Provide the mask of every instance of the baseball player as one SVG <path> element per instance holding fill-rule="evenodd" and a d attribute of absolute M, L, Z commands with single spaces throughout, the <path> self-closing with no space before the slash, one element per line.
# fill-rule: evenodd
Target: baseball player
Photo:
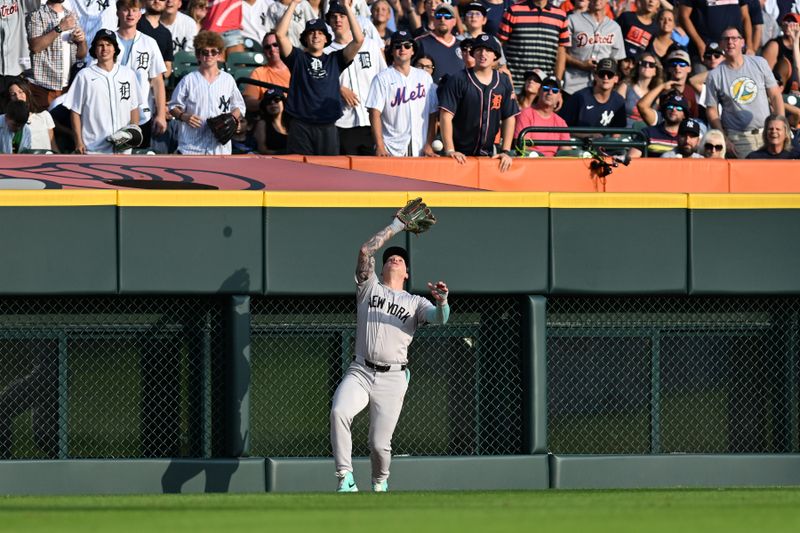
<path fill-rule="evenodd" d="M 423 70 L 411 67 L 411 62 L 416 52 L 416 42 L 408 31 L 401 30 L 392 34 L 390 46 L 393 61 L 390 67 L 382 71 L 373 79 L 367 99 L 366 106 L 369 110 L 373 136 L 378 156 L 431 156 L 435 155 L 431 145 L 435 131 L 438 102 L 435 85 L 430 74 Z"/>
<path fill-rule="evenodd" d="M 155 39 L 136 29 L 142 14 L 140 0 L 118 0 L 116 5 L 119 24 L 117 35 L 121 50 L 119 58 L 120 63 L 129 67 L 136 73 L 138 90 L 140 98 L 139 119 L 144 135 L 143 146 L 149 146 L 151 133 L 156 136 L 166 132 L 166 95 L 163 75 L 167 70 L 162 54 Z"/>
<path fill-rule="evenodd" d="M 220 144 L 210 129 L 205 125 L 208 118 L 227 113 L 231 113 L 238 119 L 245 115 L 245 106 L 243 98 L 232 76 L 226 72 L 219 71 L 218 63 L 219 57 L 224 48 L 224 41 L 218 33 L 203 30 L 199 32 L 194 41 L 195 54 L 199 64 L 198 70 L 183 77 L 175 89 L 168 105 L 171 115 L 180 122 L 177 134 L 178 142 L 178 152 L 182 154 L 229 155 L 233 152 L 231 143 Z"/>
<path fill-rule="evenodd" d="M 435 305 L 423 297 L 410 294 L 403 289 L 405 281 L 408 277 L 408 253 L 402 247 L 390 247 L 383 253 L 383 263 L 380 279 L 376 276 L 374 255 L 392 236 L 409 227 L 400 218 L 407 206 L 399 211 L 391 224 L 377 233 L 360 248 L 355 276 L 357 287 L 357 326 L 354 358 L 334 395 L 331 412 L 331 439 L 338 480 L 338 492 L 358 492 L 353 476 L 351 424 L 354 416 L 370 405 L 369 445 L 372 468 L 372 489 L 376 492 L 387 492 L 391 451 L 391 439 L 401 412 L 409 378 L 407 350 L 416 329 L 426 323 L 444 325 L 449 318 L 448 289 L 444 282 L 428 283 Z"/>
<path fill-rule="evenodd" d="M 114 153 L 114 146 L 106 139 L 129 124 L 139 124 L 139 100 L 136 75 L 131 69 L 124 65 L 115 63 L 120 51 L 115 32 L 101 28 L 95 35 L 89 51 L 91 56 L 96 60 L 94 64 L 79 71 L 63 101 L 63 105 L 70 110 L 71 121 L 75 143 L 75 152 L 80 153 Z"/>

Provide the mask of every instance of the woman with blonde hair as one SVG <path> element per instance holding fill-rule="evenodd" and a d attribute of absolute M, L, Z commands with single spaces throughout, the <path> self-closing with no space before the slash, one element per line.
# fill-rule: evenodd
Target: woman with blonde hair
<path fill-rule="evenodd" d="M 725 159 L 726 153 L 726 140 L 723 132 L 717 129 L 709 129 L 706 133 L 700 143 L 699 152 L 706 158 L 714 158 Z"/>

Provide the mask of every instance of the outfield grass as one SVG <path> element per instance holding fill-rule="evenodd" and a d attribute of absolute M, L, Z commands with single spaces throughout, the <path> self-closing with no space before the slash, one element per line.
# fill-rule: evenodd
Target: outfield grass
<path fill-rule="evenodd" d="M 670 533 L 707 532 L 800 532 L 800 488 L 784 489 L 587 491 L 560 491 L 443 493 L 337 494 L 181 495 L 57 497 L 0 497 L 0 531 L 31 532 L 187 532 L 216 531 L 230 533 L 264 531 L 285 533 L 317 531 L 324 532 L 416 533 L 425 532 L 605 532 Z"/>

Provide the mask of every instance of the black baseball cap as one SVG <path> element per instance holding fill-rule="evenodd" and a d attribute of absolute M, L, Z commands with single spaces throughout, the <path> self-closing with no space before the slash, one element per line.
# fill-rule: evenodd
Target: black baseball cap
<path fill-rule="evenodd" d="M 329 8 L 325 16 L 326 20 L 333 14 L 339 14 L 346 15 L 347 13 L 345 8 L 341 3 L 337 1 L 330 2 Z"/>
<path fill-rule="evenodd" d="M 617 64 L 616 60 L 612 58 L 604 58 L 599 60 L 595 68 L 595 72 L 599 73 L 604 72 L 609 72 L 615 75 L 618 73 Z"/>
<path fill-rule="evenodd" d="M 482 4 L 478 2 L 471 2 L 464 8 L 462 8 L 465 14 L 471 11 L 477 11 L 481 13 L 485 17 L 487 16 L 487 12 L 486 7 Z"/>
<path fill-rule="evenodd" d="M 496 38 L 484 33 L 477 36 L 473 39 L 472 52 L 473 56 L 476 50 L 482 48 L 487 49 L 493 52 L 497 58 L 501 58 L 501 52 L 500 45 Z"/>
<path fill-rule="evenodd" d="M 704 53 L 704 57 L 714 54 L 718 54 L 725 55 L 724 51 L 717 42 L 709 42 L 706 46 Z"/>
<path fill-rule="evenodd" d="M 383 254 L 382 259 L 382 264 L 385 264 L 390 257 L 396 255 L 402 257 L 406 264 L 407 269 L 410 264 L 407 250 L 405 248 L 397 246 L 393 246 L 386 249 Z"/>
<path fill-rule="evenodd" d="M 691 118 L 687 118 L 682 121 L 679 126 L 678 133 L 679 135 L 688 133 L 696 136 L 700 136 L 700 125 L 696 120 Z"/>

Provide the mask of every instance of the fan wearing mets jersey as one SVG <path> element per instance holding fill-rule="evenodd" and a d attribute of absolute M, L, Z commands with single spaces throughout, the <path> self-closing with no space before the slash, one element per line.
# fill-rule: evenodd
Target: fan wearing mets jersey
<path fill-rule="evenodd" d="M 392 66 L 380 72 L 372 81 L 366 104 L 369 111 L 373 137 L 376 147 L 376 156 L 435 156 L 431 145 L 435 132 L 438 103 L 436 88 L 430 75 L 423 70 L 411 66 L 411 62 L 416 52 L 416 42 L 408 31 L 400 30 L 392 35 L 390 44 L 392 57 Z"/>
<path fill-rule="evenodd" d="M 224 42 L 221 36 L 214 32 L 203 30 L 194 38 L 194 47 L 199 66 L 198 70 L 183 77 L 176 87 L 168 106 L 171 115 L 180 122 L 177 134 L 178 142 L 177 151 L 182 154 L 201 155 L 230 155 L 232 151 L 232 143 L 220 144 L 210 129 L 206 125 L 206 119 L 222 114 L 230 113 L 239 120 L 245 113 L 245 103 L 233 77 L 226 72 L 220 71 L 218 64 L 219 57 L 224 48 Z"/>
<path fill-rule="evenodd" d="M 372 491 L 385 493 L 388 489 L 392 436 L 401 412 L 410 377 L 408 369 L 408 347 L 417 328 L 426 323 L 442 325 L 449 319 L 448 288 L 444 282 L 428 283 L 435 305 L 423 297 L 410 294 L 403 289 L 408 276 L 408 255 L 405 249 L 391 246 L 383 253 L 383 263 L 380 280 L 376 274 L 374 254 L 394 235 L 406 228 L 398 217 L 360 247 L 356 271 L 357 326 L 354 358 L 334 395 L 331 412 L 331 439 L 338 480 L 338 492 L 358 492 L 353 476 L 351 423 L 354 417 L 369 405 L 370 411 L 369 445 L 372 470 Z"/>

